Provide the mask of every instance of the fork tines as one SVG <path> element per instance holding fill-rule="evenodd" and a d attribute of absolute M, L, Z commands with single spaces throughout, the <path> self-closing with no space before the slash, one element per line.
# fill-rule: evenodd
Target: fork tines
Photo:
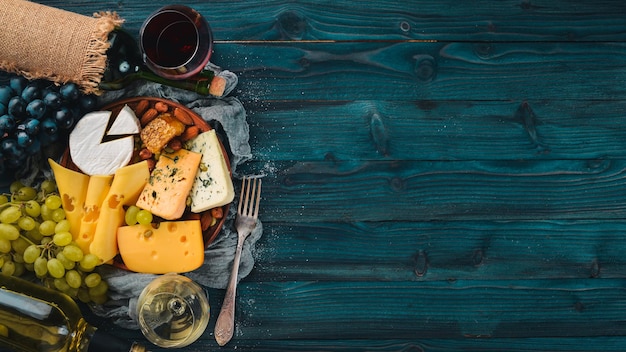
<path fill-rule="evenodd" d="M 257 177 L 244 177 L 242 180 L 242 185 L 240 199 L 238 207 L 238 214 L 249 216 L 257 218 L 258 214 L 260 200 L 261 188 L 261 179 Z"/>

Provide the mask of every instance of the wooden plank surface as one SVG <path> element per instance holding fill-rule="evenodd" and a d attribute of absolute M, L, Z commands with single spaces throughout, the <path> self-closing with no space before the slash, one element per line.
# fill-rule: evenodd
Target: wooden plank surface
<path fill-rule="evenodd" d="M 623 159 L 626 155 L 626 131 L 621 123 L 626 116 L 625 100 L 537 100 L 527 101 L 514 99 L 510 101 L 394 101 L 372 100 L 342 101 L 329 100 L 313 101 L 251 101 L 246 104 L 254 124 L 251 132 L 254 149 L 260 159 L 277 161 L 282 160 L 315 161 L 333 160 L 517 160 Z"/>
<path fill-rule="evenodd" d="M 454 281 L 460 278 L 467 280 L 501 280 L 532 279 L 536 280 L 605 278 L 620 279 L 624 277 L 626 262 L 620 244 L 623 238 L 624 221 L 574 220 L 525 221 L 354 222 L 308 222 L 297 224 L 289 222 L 273 224 L 259 244 L 257 270 L 252 273 L 251 281 L 276 282 L 296 280 L 361 282 L 359 281 Z"/>
<path fill-rule="evenodd" d="M 626 2 L 617 1 L 477 0 L 369 1 L 191 0 L 184 3 L 197 9 L 210 21 L 216 40 L 213 62 L 238 74 L 240 81 L 234 95 L 242 99 L 248 113 L 253 157 L 240 171 L 265 175 L 261 214 L 265 231 L 255 250 L 256 268 L 241 284 L 237 300 L 235 339 L 220 351 L 625 351 L 626 223 Z M 167 1 L 138 1 L 40 0 L 46 4 L 89 15 L 98 10 L 115 10 L 126 19 L 125 27 L 136 33 L 145 17 Z M 203 337 L 185 351 L 217 350 L 212 331 L 215 315 Z M 142 338 L 139 332 L 121 329 L 104 320 L 102 328 L 130 338 Z M 213 312 L 218 312 L 224 291 L 209 290 Z"/>
<path fill-rule="evenodd" d="M 469 2 L 452 0 L 367 1 L 301 1 L 270 0 L 254 1 L 215 1 L 191 0 L 184 4 L 199 9 L 211 24 L 216 40 L 365 40 L 427 40 L 454 41 L 460 38 L 469 41 L 497 40 L 502 41 L 591 41 L 623 41 L 626 36 L 623 24 L 623 16 L 626 11 L 626 4 L 611 0 L 589 1 L 507 0 L 503 1 L 483 0 Z M 137 30 L 146 16 L 159 7 L 172 4 L 164 0 L 145 2 L 128 0 L 124 1 L 58 0 L 39 0 L 44 3 L 87 15 L 102 10 L 118 11 L 127 21 L 126 27 Z"/>
<path fill-rule="evenodd" d="M 622 195 L 626 190 L 625 165 L 623 160 L 614 160 L 504 161 L 454 161 L 450 162 L 418 161 L 392 161 L 377 162 L 357 161 L 301 162 L 291 164 L 271 163 L 270 170 L 279 170 L 278 176 L 268 175 L 267 193 L 281 196 L 265 199 L 263 215 L 269 221 L 287 221 L 294 219 L 310 222 L 322 219 L 336 221 L 404 221 L 417 220 L 426 221 L 460 219 L 475 220 L 495 219 L 499 220 L 516 219 L 522 220 L 543 219 L 607 219 L 624 218 L 626 209 Z M 264 163 L 255 168 L 261 171 L 268 170 L 268 165 Z"/>
<path fill-rule="evenodd" d="M 488 43 L 462 42 L 440 43 L 388 42 L 352 42 L 339 45 L 335 43 L 282 43 L 241 44 L 216 47 L 214 62 L 241 73 L 239 95 L 246 100 L 464 100 L 556 99 L 577 100 L 612 100 L 624 97 L 626 85 L 615 83 L 626 81 L 623 64 L 626 59 L 626 45 L 619 43 Z"/>

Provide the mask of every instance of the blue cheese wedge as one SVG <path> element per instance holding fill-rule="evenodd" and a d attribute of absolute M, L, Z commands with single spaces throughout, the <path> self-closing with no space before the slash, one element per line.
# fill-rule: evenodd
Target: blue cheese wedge
<path fill-rule="evenodd" d="M 210 130 L 199 135 L 188 143 L 188 147 L 190 151 L 202 154 L 201 162 L 190 192 L 191 204 L 191 211 L 197 213 L 230 203 L 234 197 L 234 189 L 228 166 L 222 152 L 221 146 L 214 130 Z"/>

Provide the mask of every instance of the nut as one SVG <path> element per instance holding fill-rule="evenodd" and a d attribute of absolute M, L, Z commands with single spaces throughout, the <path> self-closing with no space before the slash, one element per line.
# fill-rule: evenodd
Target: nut
<path fill-rule="evenodd" d="M 159 115 L 159 112 L 154 108 L 150 108 L 144 113 L 143 113 L 141 118 L 140 121 L 141 125 L 144 126 L 148 124 L 151 121 L 157 116 Z"/>
<path fill-rule="evenodd" d="M 138 117 L 139 116 L 143 115 L 145 111 L 149 108 L 150 104 L 148 100 L 144 99 L 141 99 L 137 104 L 135 108 L 135 113 Z"/>
<path fill-rule="evenodd" d="M 154 155 L 153 154 L 149 149 L 145 148 L 144 148 L 139 152 L 139 157 L 141 160 L 145 160 L 150 158 Z"/>
<path fill-rule="evenodd" d="M 211 225 L 212 224 L 214 219 L 210 211 L 206 211 L 201 214 L 200 221 L 202 231 L 206 231 Z"/>
<path fill-rule="evenodd" d="M 177 108 L 174 109 L 173 113 L 175 117 L 176 118 L 183 123 L 189 126 L 194 124 L 193 120 L 189 114 L 182 109 L 181 109 L 177 107 Z"/>
<path fill-rule="evenodd" d="M 168 111 L 169 110 L 169 106 L 166 103 L 162 102 L 157 102 L 154 104 L 154 108 L 160 113 L 164 113 Z"/>
<path fill-rule="evenodd" d="M 217 208 L 213 208 L 210 210 L 213 217 L 217 219 L 221 219 L 223 216 L 223 209 L 220 207 L 215 207 Z"/>
<path fill-rule="evenodd" d="M 183 145 L 182 141 L 178 138 L 173 138 L 173 139 L 169 141 L 168 146 L 169 147 L 174 151 L 178 151 L 178 150 L 182 149 Z"/>
<path fill-rule="evenodd" d="M 190 126 L 185 129 L 185 131 L 180 135 L 180 139 L 183 141 L 187 141 L 192 139 L 196 137 L 200 132 L 200 131 L 199 127 L 195 126 Z"/>
<path fill-rule="evenodd" d="M 154 159 L 150 158 L 145 160 L 147 163 L 148 168 L 151 173 L 154 169 L 156 165 L 156 161 Z"/>
<path fill-rule="evenodd" d="M 201 218 L 201 214 L 197 213 L 188 213 L 185 217 L 186 220 L 200 220 Z"/>

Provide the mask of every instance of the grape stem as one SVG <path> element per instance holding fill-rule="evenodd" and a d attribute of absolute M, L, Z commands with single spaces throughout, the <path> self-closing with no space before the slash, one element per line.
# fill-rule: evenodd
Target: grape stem
<path fill-rule="evenodd" d="M 0 205 L 0 210 L 2 210 L 11 206 L 20 207 L 26 202 L 22 202 L 16 203 L 18 201 L 10 201 L 12 202 L 5 203 Z"/>
<path fill-rule="evenodd" d="M 35 243 L 27 237 L 21 234 L 18 236 L 23 239 L 31 245 L 38 245 Z"/>

